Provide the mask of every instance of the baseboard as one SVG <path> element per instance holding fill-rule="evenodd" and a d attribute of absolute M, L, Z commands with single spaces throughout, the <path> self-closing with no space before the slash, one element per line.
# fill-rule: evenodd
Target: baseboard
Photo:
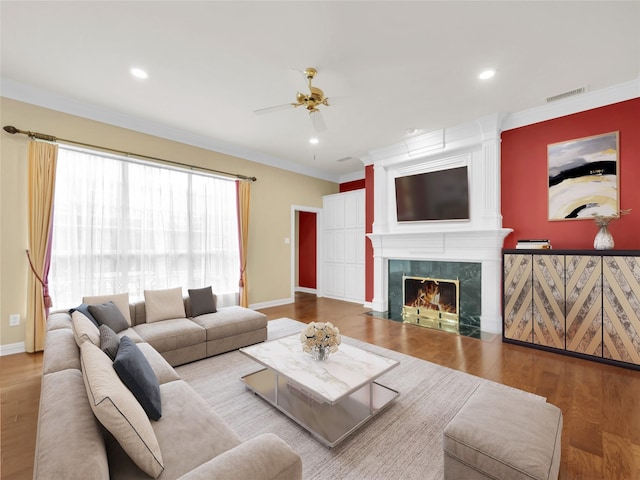
<path fill-rule="evenodd" d="M 338 300 L 351 303 L 356 303 L 364 306 L 364 304 L 362 300 L 354 299 L 350 298 L 346 298 L 338 296 L 329 295 L 325 294 L 324 297 L 327 298 Z"/>
<path fill-rule="evenodd" d="M 295 299 L 293 298 L 287 298 L 265 302 L 250 304 L 249 308 L 256 310 L 263 309 L 261 308 L 266 308 L 278 306 L 294 303 Z"/>
<path fill-rule="evenodd" d="M 317 289 L 314 288 L 302 287 L 299 286 L 295 288 L 295 292 L 299 292 L 313 294 L 317 294 Z"/>
<path fill-rule="evenodd" d="M 20 353 L 26 353 L 25 342 L 18 342 L 12 344 L 0 345 L 0 356 L 10 355 Z"/>

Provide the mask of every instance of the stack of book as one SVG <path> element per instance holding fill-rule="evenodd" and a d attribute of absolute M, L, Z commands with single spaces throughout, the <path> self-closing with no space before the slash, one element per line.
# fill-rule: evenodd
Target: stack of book
<path fill-rule="evenodd" d="M 517 241 L 516 249 L 550 249 L 552 248 L 549 240 L 545 239 L 522 239 Z"/>

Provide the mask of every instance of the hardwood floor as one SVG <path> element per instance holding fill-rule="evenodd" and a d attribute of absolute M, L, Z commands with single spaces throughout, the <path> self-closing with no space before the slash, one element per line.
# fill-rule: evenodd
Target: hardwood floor
<path fill-rule="evenodd" d="M 322 298 L 307 294 L 297 294 L 295 304 L 261 310 L 271 319 L 287 317 L 305 322 L 316 321 L 330 321 L 338 327 L 342 334 L 497 382 L 541 395 L 562 410 L 564 418 L 560 479 L 592 480 L 640 480 L 640 372 L 509 344 L 502 343 L 500 335 L 484 335 L 480 340 L 364 315 L 369 310 L 359 305 Z"/>
<path fill-rule="evenodd" d="M 469 338 L 365 315 L 366 309 L 359 305 L 298 293 L 294 304 L 263 309 L 270 319 L 289 317 L 303 322 L 330 321 L 340 328 L 342 334 L 514 387 L 544 396 L 563 411 L 562 460 L 560 479 L 640 480 L 640 372 L 503 343 L 499 335 L 484 335 L 482 339 Z M 31 479 L 33 462 L 42 362 L 42 354 L 17 354 L 0 358 L 1 418 L 1 479 Z"/>
<path fill-rule="evenodd" d="M 42 353 L 31 354 L 24 353 L 0 357 L 0 456 L 0 478 L 8 480 L 30 479 L 33 475 L 33 466 L 42 369 Z"/>

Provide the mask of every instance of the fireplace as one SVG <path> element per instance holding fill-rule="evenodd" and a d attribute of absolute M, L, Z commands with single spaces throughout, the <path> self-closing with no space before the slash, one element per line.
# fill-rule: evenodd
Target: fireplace
<path fill-rule="evenodd" d="M 459 328 L 459 313 L 460 309 L 459 292 L 460 284 L 459 279 L 454 280 L 409 276 L 403 276 L 403 295 L 404 303 L 402 309 L 402 316 L 403 322 L 447 331 L 458 332 Z"/>
<path fill-rule="evenodd" d="M 464 327 L 470 315 L 478 318 L 480 330 L 499 334 L 502 329 L 501 289 L 502 261 L 501 253 L 504 237 L 512 231 L 502 227 L 502 217 L 500 209 L 500 138 L 502 115 L 495 113 L 464 124 L 423 134 L 392 145 L 369 152 L 364 163 L 373 167 L 373 218 L 372 232 L 367 235 L 373 248 L 373 296 L 370 307 L 376 312 L 389 312 L 391 318 L 401 314 L 403 300 L 400 277 L 396 285 L 393 262 L 440 262 L 444 264 L 480 264 L 478 275 L 479 285 L 471 284 L 465 272 L 425 271 L 416 272 L 404 266 L 400 271 L 409 276 L 421 276 L 429 278 L 458 278 L 464 287 L 460 292 L 460 328 Z M 400 177 L 466 166 L 468 168 L 470 220 L 401 222 L 397 217 L 395 179 Z M 475 305 L 480 309 L 478 313 L 469 309 Z M 477 301 L 469 298 L 478 294 Z"/>

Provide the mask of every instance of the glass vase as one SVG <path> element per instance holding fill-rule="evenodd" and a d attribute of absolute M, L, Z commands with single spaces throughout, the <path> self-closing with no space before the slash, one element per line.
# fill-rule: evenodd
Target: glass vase
<path fill-rule="evenodd" d="M 613 249 L 614 245 L 614 240 L 611 234 L 606 225 L 602 225 L 599 230 L 595 237 L 594 242 L 594 248 L 597 250 L 606 250 Z"/>
<path fill-rule="evenodd" d="M 322 361 L 326 360 L 329 356 L 331 352 L 329 347 L 319 346 L 320 347 L 313 348 L 310 353 L 313 359 L 317 361 Z"/>

